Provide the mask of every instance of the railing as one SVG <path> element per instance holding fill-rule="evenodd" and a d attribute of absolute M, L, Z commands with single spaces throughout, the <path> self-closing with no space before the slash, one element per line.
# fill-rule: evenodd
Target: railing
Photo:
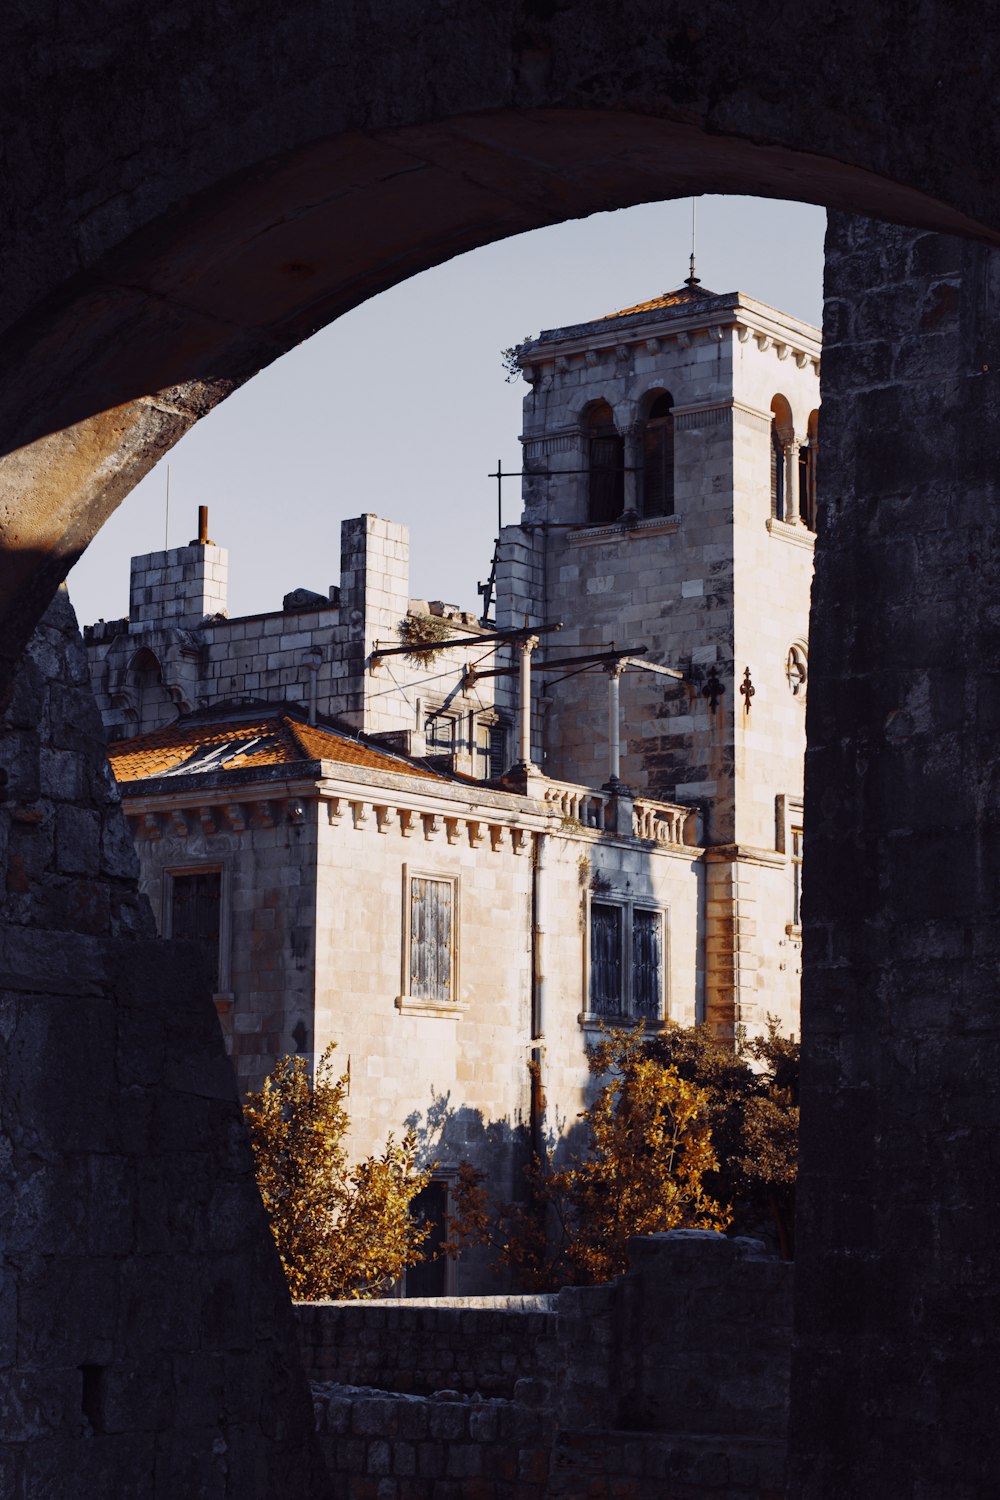
<path fill-rule="evenodd" d="M 579 823 L 585 827 L 604 831 L 606 825 L 607 796 L 600 792 L 572 784 L 549 781 L 543 790 L 544 801 L 563 818 Z"/>
<path fill-rule="evenodd" d="M 611 810 L 611 797 L 608 793 L 569 783 L 547 781 L 542 795 L 547 806 L 564 819 L 600 832 L 613 832 L 616 824 Z M 633 806 L 631 831 L 634 838 L 662 845 L 687 845 L 688 820 L 697 816 L 696 809 L 644 799 L 635 799 Z"/>
<path fill-rule="evenodd" d="M 633 809 L 633 835 L 640 839 L 661 844 L 683 845 L 687 842 L 685 835 L 688 819 L 694 815 L 694 810 L 687 807 L 636 799 Z"/>

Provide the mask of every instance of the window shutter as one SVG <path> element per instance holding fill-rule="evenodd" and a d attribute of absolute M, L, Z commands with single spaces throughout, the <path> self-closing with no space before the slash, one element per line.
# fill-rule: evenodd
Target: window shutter
<path fill-rule="evenodd" d="M 775 425 L 772 420 L 771 437 L 771 518 L 783 519 L 784 503 L 784 451 Z"/>
<path fill-rule="evenodd" d="M 618 519 L 624 507 L 624 442 L 621 436 L 613 435 L 592 436 L 590 443 L 589 508 L 589 520 L 595 524 L 606 524 Z"/>
<path fill-rule="evenodd" d="M 197 942 L 204 948 L 209 960 L 212 985 L 217 988 L 219 980 L 219 948 L 221 897 L 221 872 L 217 870 L 171 875 L 171 933 L 174 938 Z"/>
<path fill-rule="evenodd" d="M 591 950 L 590 985 L 590 1009 L 593 1014 L 605 1016 L 619 1015 L 622 1009 L 621 958 L 622 912 L 620 907 L 604 903 L 592 902 L 590 912 Z"/>
<path fill-rule="evenodd" d="M 414 877 L 411 884 L 410 937 L 410 993 L 416 998 L 450 1001 L 452 997 L 452 887 L 450 883 Z"/>
<path fill-rule="evenodd" d="M 632 1006 L 636 1018 L 659 1020 L 661 1016 L 661 940 L 662 926 L 660 913 L 637 910 L 633 914 L 632 940 L 633 952 L 632 981 L 633 985 Z"/>

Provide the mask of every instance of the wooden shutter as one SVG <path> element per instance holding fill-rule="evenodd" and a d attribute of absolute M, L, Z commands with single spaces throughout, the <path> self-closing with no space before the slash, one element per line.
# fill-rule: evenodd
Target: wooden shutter
<path fill-rule="evenodd" d="M 772 420 L 771 438 L 771 517 L 784 520 L 784 450 L 775 425 Z"/>
<path fill-rule="evenodd" d="M 607 524 L 617 519 L 622 513 L 624 506 L 624 440 L 614 433 L 596 435 L 590 439 L 589 460 L 589 521 L 595 524 Z"/>
<path fill-rule="evenodd" d="M 642 511 L 645 517 L 667 516 L 674 514 L 674 427 L 671 413 L 672 397 L 667 394 L 658 398 L 651 408 L 644 431 L 644 455 Z"/>
<path fill-rule="evenodd" d="M 622 957 L 622 908 L 606 903 L 592 902 L 590 910 L 590 1010 L 592 1014 L 607 1016 L 620 1015 L 622 1010 L 621 961 Z"/>
<path fill-rule="evenodd" d="M 450 882 L 413 876 L 411 883 L 410 916 L 410 994 L 416 998 L 450 1001 L 452 997 L 452 915 L 453 889 Z"/>
<path fill-rule="evenodd" d="M 632 938 L 632 1011 L 637 1019 L 657 1020 L 661 1018 L 661 996 L 662 922 L 659 912 L 635 910 L 633 914 Z"/>
<path fill-rule="evenodd" d="M 212 986 L 217 988 L 219 980 L 219 947 L 221 900 L 221 872 L 216 870 L 171 875 L 171 934 L 174 938 L 197 942 L 204 948 L 209 961 Z"/>

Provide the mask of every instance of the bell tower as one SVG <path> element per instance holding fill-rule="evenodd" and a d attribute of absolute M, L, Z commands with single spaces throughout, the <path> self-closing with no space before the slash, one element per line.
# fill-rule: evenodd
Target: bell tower
<path fill-rule="evenodd" d="M 796 853 L 801 817 L 809 601 L 816 508 L 820 341 L 818 330 L 741 293 L 712 294 L 691 278 L 678 290 L 590 322 L 545 331 L 518 351 L 529 392 L 524 399 L 523 518 L 501 534 L 497 623 L 506 626 L 560 619 L 559 655 L 595 655 L 610 648 L 636 652 L 620 671 L 620 779 L 634 794 L 701 807 L 705 832 L 707 1014 L 721 1032 L 762 1027 L 766 1013 L 797 1014 L 799 955 Z M 534 704 L 535 757 L 548 777 L 600 787 L 608 777 L 608 690 L 603 671 L 568 669 L 539 683 Z M 751 940 L 767 909 L 781 917 L 761 942 Z"/>

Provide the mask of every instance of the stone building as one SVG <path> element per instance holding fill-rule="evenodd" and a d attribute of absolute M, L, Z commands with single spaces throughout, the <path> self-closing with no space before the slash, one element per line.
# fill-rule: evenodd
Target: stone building
<path fill-rule="evenodd" d="M 708 1021 L 721 1036 L 763 1028 L 768 1012 L 797 1029 L 802 771 L 816 465 L 817 331 L 740 294 L 714 296 L 696 285 L 600 320 L 544 333 L 519 351 L 526 380 L 524 516 L 497 539 L 495 620 L 409 597 L 407 530 L 368 514 L 343 523 L 339 582 L 324 596 L 296 589 L 274 613 L 231 619 L 226 613 L 227 553 L 208 538 L 205 512 L 191 545 L 133 559 L 129 617 L 85 631 L 93 684 L 112 740 L 110 751 L 161 932 L 198 939 L 206 949 L 219 1014 L 242 1085 L 255 1088 L 281 1053 L 318 1054 L 331 1039 L 350 1074 L 353 1145 L 366 1153 L 411 1119 L 438 1168 L 436 1212 L 460 1159 L 472 1158 L 509 1192 L 530 1142 L 565 1140 L 586 1093 L 586 1047 L 602 1022 Z M 458 1269 L 457 1291 L 482 1283 L 476 1265 Z"/>

